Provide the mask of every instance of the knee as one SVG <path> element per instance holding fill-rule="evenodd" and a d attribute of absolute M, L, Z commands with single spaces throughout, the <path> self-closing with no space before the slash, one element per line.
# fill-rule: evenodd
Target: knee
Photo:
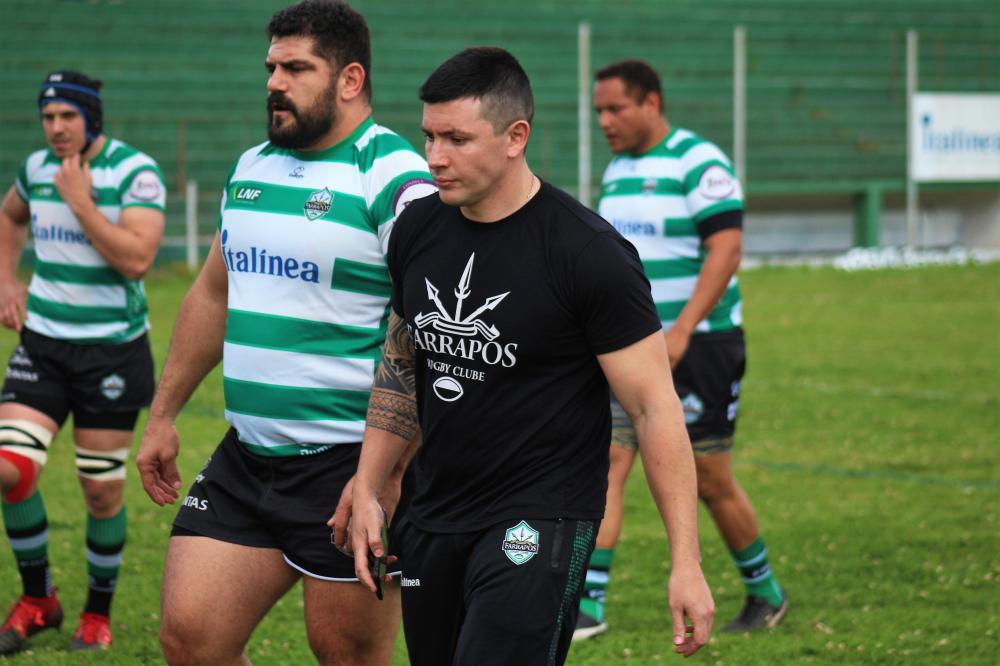
<path fill-rule="evenodd" d="M 372 637 L 344 632 L 337 632 L 334 636 L 309 637 L 310 646 L 316 658 L 318 664 L 322 666 L 377 666 L 383 664 L 387 666 L 391 662 L 392 642 L 380 641 Z"/>
<path fill-rule="evenodd" d="M 4 458 L 0 458 L 0 493 L 5 494 L 9 493 L 17 484 L 21 477 L 19 469 L 12 463 Z"/>
<path fill-rule="evenodd" d="M 339 640 L 333 641 L 328 638 L 317 640 L 310 637 L 310 646 L 318 663 L 322 666 L 333 665 L 348 665 L 366 663 L 361 659 L 366 646 L 360 641 L 341 636 Z"/>
<path fill-rule="evenodd" d="M 37 479 L 47 460 L 47 450 L 55 434 L 45 427 L 26 419 L 0 419 L 0 482 L 5 500 L 12 503 L 19 503 L 34 493 Z"/>
<path fill-rule="evenodd" d="M 632 467 L 636 454 L 635 450 L 612 444 L 609 459 L 609 484 L 612 488 L 623 489 L 626 483 Z"/>
<path fill-rule="evenodd" d="M 117 514 L 122 505 L 123 495 L 121 483 L 107 482 L 97 482 L 91 481 L 83 484 L 83 491 L 86 504 L 89 512 L 96 517 L 101 518 L 111 517 Z"/>
<path fill-rule="evenodd" d="M 185 666 L 199 663 L 196 659 L 197 646 L 186 638 L 183 631 L 175 625 L 164 622 L 161 626 L 159 638 L 162 652 L 165 660 L 170 666 Z"/>
<path fill-rule="evenodd" d="M 170 666 L 207 666 L 220 663 L 227 663 L 232 661 L 242 653 L 242 649 L 236 649 L 234 654 L 224 654 L 223 646 L 213 644 L 208 636 L 196 626 L 182 624 L 172 621 L 165 620 L 161 626 L 159 638 L 162 652 L 165 660 Z"/>
<path fill-rule="evenodd" d="M 708 503 L 716 501 L 723 500 L 736 494 L 737 490 L 735 479 L 729 474 L 724 474 L 699 471 L 697 482 L 698 492 L 699 498 Z"/>

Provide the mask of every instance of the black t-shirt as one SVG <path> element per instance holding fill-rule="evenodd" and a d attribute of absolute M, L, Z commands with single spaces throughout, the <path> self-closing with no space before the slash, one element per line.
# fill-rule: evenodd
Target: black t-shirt
<path fill-rule="evenodd" d="M 600 519 L 603 515 L 607 482 L 610 429 L 609 390 L 596 356 L 626 347 L 661 329 L 638 253 L 610 224 L 563 192 L 543 182 L 540 190 L 523 208 L 497 223 L 478 223 L 464 218 L 459 208 L 443 204 L 437 194 L 412 202 L 397 221 L 389 244 L 388 263 L 393 283 L 392 309 L 406 321 L 416 347 L 417 396 L 423 444 L 415 459 L 415 491 L 409 515 L 421 529 L 444 532 L 470 531 L 508 519 L 547 518 Z"/>

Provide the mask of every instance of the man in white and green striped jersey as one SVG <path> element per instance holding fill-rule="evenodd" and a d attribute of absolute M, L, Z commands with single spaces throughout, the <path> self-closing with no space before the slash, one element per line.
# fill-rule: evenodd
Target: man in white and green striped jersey
<path fill-rule="evenodd" d="M 49 148 L 32 153 L 24 162 L 0 209 L 0 324 L 20 332 L 20 343 L 9 360 L 0 401 L 0 484 L 5 528 L 21 575 L 24 591 L 0 629 L 0 655 L 20 650 L 30 635 L 62 623 L 63 614 L 49 575 L 47 515 L 37 482 L 47 458 L 47 448 L 72 411 L 77 468 L 87 508 L 86 551 L 89 587 L 83 614 L 71 641 L 71 649 L 101 649 L 111 644 L 110 611 L 126 535 L 126 513 L 123 503 L 125 464 L 139 410 L 149 405 L 153 390 L 153 365 L 148 338 L 147 305 L 141 279 L 154 260 L 163 232 L 166 189 L 157 164 L 150 157 L 103 133 L 102 83 L 74 70 L 61 70 L 49 74 L 39 88 L 38 107 Z M 30 286 L 25 290 L 15 274 L 30 229 L 34 240 L 35 264 Z"/>
<path fill-rule="evenodd" d="M 732 473 L 731 452 L 745 360 L 740 291 L 735 274 L 741 259 L 743 199 L 741 186 L 727 157 L 717 146 L 688 130 L 672 126 L 664 115 L 659 75 L 646 63 L 633 59 L 610 64 L 597 72 L 594 99 L 600 125 L 614 156 L 603 177 L 599 213 L 638 248 L 661 321 L 674 377 L 695 455 L 699 494 L 733 556 L 747 589 L 743 610 L 722 631 L 746 631 L 776 626 L 787 612 L 788 602 L 770 567 L 754 509 Z M 622 526 L 624 486 L 636 454 L 636 439 L 628 415 L 613 401 L 613 426 L 607 507 L 589 569 L 575 638 L 586 638 L 605 631 L 604 602 L 614 551 Z"/>
<path fill-rule="evenodd" d="M 371 387 L 388 319 L 390 286 L 385 260 L 389 235 L 397 214 L 411 201 L 435 192 L 425 160 L 401 137 L 372 120 L 369 31 L 363 17 L 341 1 L 307 0 L 275 13 L 269 25 L 267 100 L 269 141 L 244 152 L 230 172 L 222 199 L 219 229 L 205 265 L 183 303 L 137 463 L 148 495 L 160 505 L 178 498 L 176 417 L 198 383 L 222 359 L 226 417 L 232 426 L 183 499 L 170 539 L 163 585 L 162 647 L 168 663 L 237 663 L 259 619 L 301 578 L 304 582 L 306 625 L 311 647 L 321 663 L 388 664 L 400 620 L 398 585 L 387 585 L 383 602 L 356 583 L 353 559 L 333 547 L 327 522 L 356 469 Z M 398 499 L 398 478 L 393 496 L 382 498 L 390 516 Z"/>

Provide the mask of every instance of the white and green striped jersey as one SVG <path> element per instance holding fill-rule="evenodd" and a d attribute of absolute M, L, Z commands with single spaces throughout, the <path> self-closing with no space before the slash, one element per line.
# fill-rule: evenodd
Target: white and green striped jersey
<path fill-rule="evenodd" d="M 54 185 L 54 178 L 63 161 L 48 149 L 33 152 L 21 166 L 15 184 L 16 192 L 29 207 L 36 262 L 28 293 L 26 328 L 40 334 L 81 344 L 124 342 L 141 335 L 149 326 L 143 281 L 127 279 L 108 264 L 93 246 L 79 222 Z M 91 160 L 92 194 L 100 212 L 113 224 L 117 224 L 122 211 L 134 205 L 164 211 L 166 188 L 159 167 L 153 159 L 122 142 L 108 137 L 100 153 Z"/>
<path fill-rule="evenodd" d="M 720 213 L 743 209 L 742 189 L 729 160 L 718 147 L 686 129 L 673 128 L 662 142 L 642 154 L 615 156 L 603 176 L 599 213 L 637 248 L 652 289 L 652 293 L 664 330 L 668 330 L 691 297 L 705 257 L 705 251 L 698 229 L 699 224 Z M 695 333 L 729 330 L 742 325 L 742 305 L 737 278 L 733 276 L 719 304 L 695 329 Z"/>
<path fill-rule="evenodd" d="M 220 243 L 228 275 L 228 313 L 223 357 L 226 416 L 243 444 L 260 455 L 283 456 L 313 453 L 337 444 L 361 442 L 371 387 L 384 340 L 389 308 L 390 282 L 385 260 L 389 234 L 398 213 L 411 201 L 435 192 L 426 162 L 405 139 L 368 119 L 347 138 L 330 148 L 313 154 L 287 150 L 266 143 L 244 152 L 231 173 L 221 202 Z"/>

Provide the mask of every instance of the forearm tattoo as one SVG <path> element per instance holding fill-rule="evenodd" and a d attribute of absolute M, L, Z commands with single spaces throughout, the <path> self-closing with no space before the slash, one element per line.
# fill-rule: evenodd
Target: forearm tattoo
<path fill-rule="evenodd" d="M 375 376 L 367 414 L 367 425 L 398 435 L 408 440 L 413 438 L 419 426 L 416 401 L 415 354 L 414 343 L 404 320 L 391 311 L 382 358 Z"/>

